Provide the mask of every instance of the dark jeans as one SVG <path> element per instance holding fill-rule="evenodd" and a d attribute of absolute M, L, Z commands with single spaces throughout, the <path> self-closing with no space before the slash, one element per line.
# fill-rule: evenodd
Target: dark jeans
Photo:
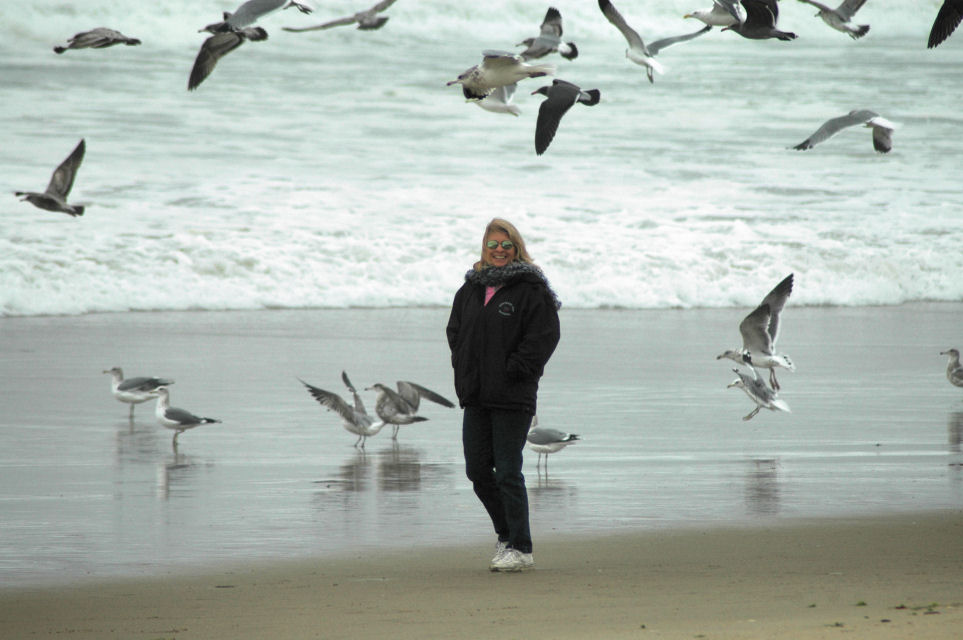
<path fill-rule="evenodd" d="M 522 452 L 533 416 L 526 413 L 465 406 L 463 421 L 463 444 L 467 475 L 473 484 L 474 491 L 488 512 L 499 539 L 520 552 L 532 553 L 532 543 L 529 525 L 528 499 L 522 468 L 523 457 Z"/>

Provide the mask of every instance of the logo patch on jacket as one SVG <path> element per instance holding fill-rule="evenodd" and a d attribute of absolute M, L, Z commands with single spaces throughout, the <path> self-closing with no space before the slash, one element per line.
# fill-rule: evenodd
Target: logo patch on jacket
<path fill-rule="evenodd" d="M 500 315 L 508 317 L 512 316 L 514 314 L 515 310 L 513 303 L 506 301 L 499 304 L 497 310 Z"/>

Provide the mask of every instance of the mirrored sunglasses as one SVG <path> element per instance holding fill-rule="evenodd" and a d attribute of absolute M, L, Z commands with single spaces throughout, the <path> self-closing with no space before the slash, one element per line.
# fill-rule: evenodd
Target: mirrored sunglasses
<path fill-rule="evenodd" d="M 515 247 L 513 242 L 509 240 L 505 240 L 500 243 L 502 249 L 509 250 Z M 486 242 L 486 247 L 489 249 L 495 249 L 499 246 L 499 242 L 494 240 L 490 240 Z"/>

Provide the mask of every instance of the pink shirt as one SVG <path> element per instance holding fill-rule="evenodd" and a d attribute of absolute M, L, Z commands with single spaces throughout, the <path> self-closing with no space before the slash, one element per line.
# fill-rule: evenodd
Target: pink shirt
<path fill-rule="evenodd" d="M 502 285 L 496 287 L 492 286 L 487 286 L 485 292 L 484 304 L 487 305 L 487 304 L 496 292 Z"/>

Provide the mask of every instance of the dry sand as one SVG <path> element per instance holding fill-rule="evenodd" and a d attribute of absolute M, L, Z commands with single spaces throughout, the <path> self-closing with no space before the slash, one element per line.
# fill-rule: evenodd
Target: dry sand
<path fill-rule="evenodd" d="M 960 638 L 963 630 L 963 511 L 851 519 L 788 521 L 766 527 L 697 529 L 636 533 L 595 538 L 552 537 L 537 545 L 535 570 L 520 574 L 494 574 L 486 571 L 490 549 L 457 547 L 229 568 L 200 575 L 88 582 L 66 587 L 0 590 L 0 638 L 278 639 L 323 638 L 702 638 L 849 638 L 853 639 Z"/>

